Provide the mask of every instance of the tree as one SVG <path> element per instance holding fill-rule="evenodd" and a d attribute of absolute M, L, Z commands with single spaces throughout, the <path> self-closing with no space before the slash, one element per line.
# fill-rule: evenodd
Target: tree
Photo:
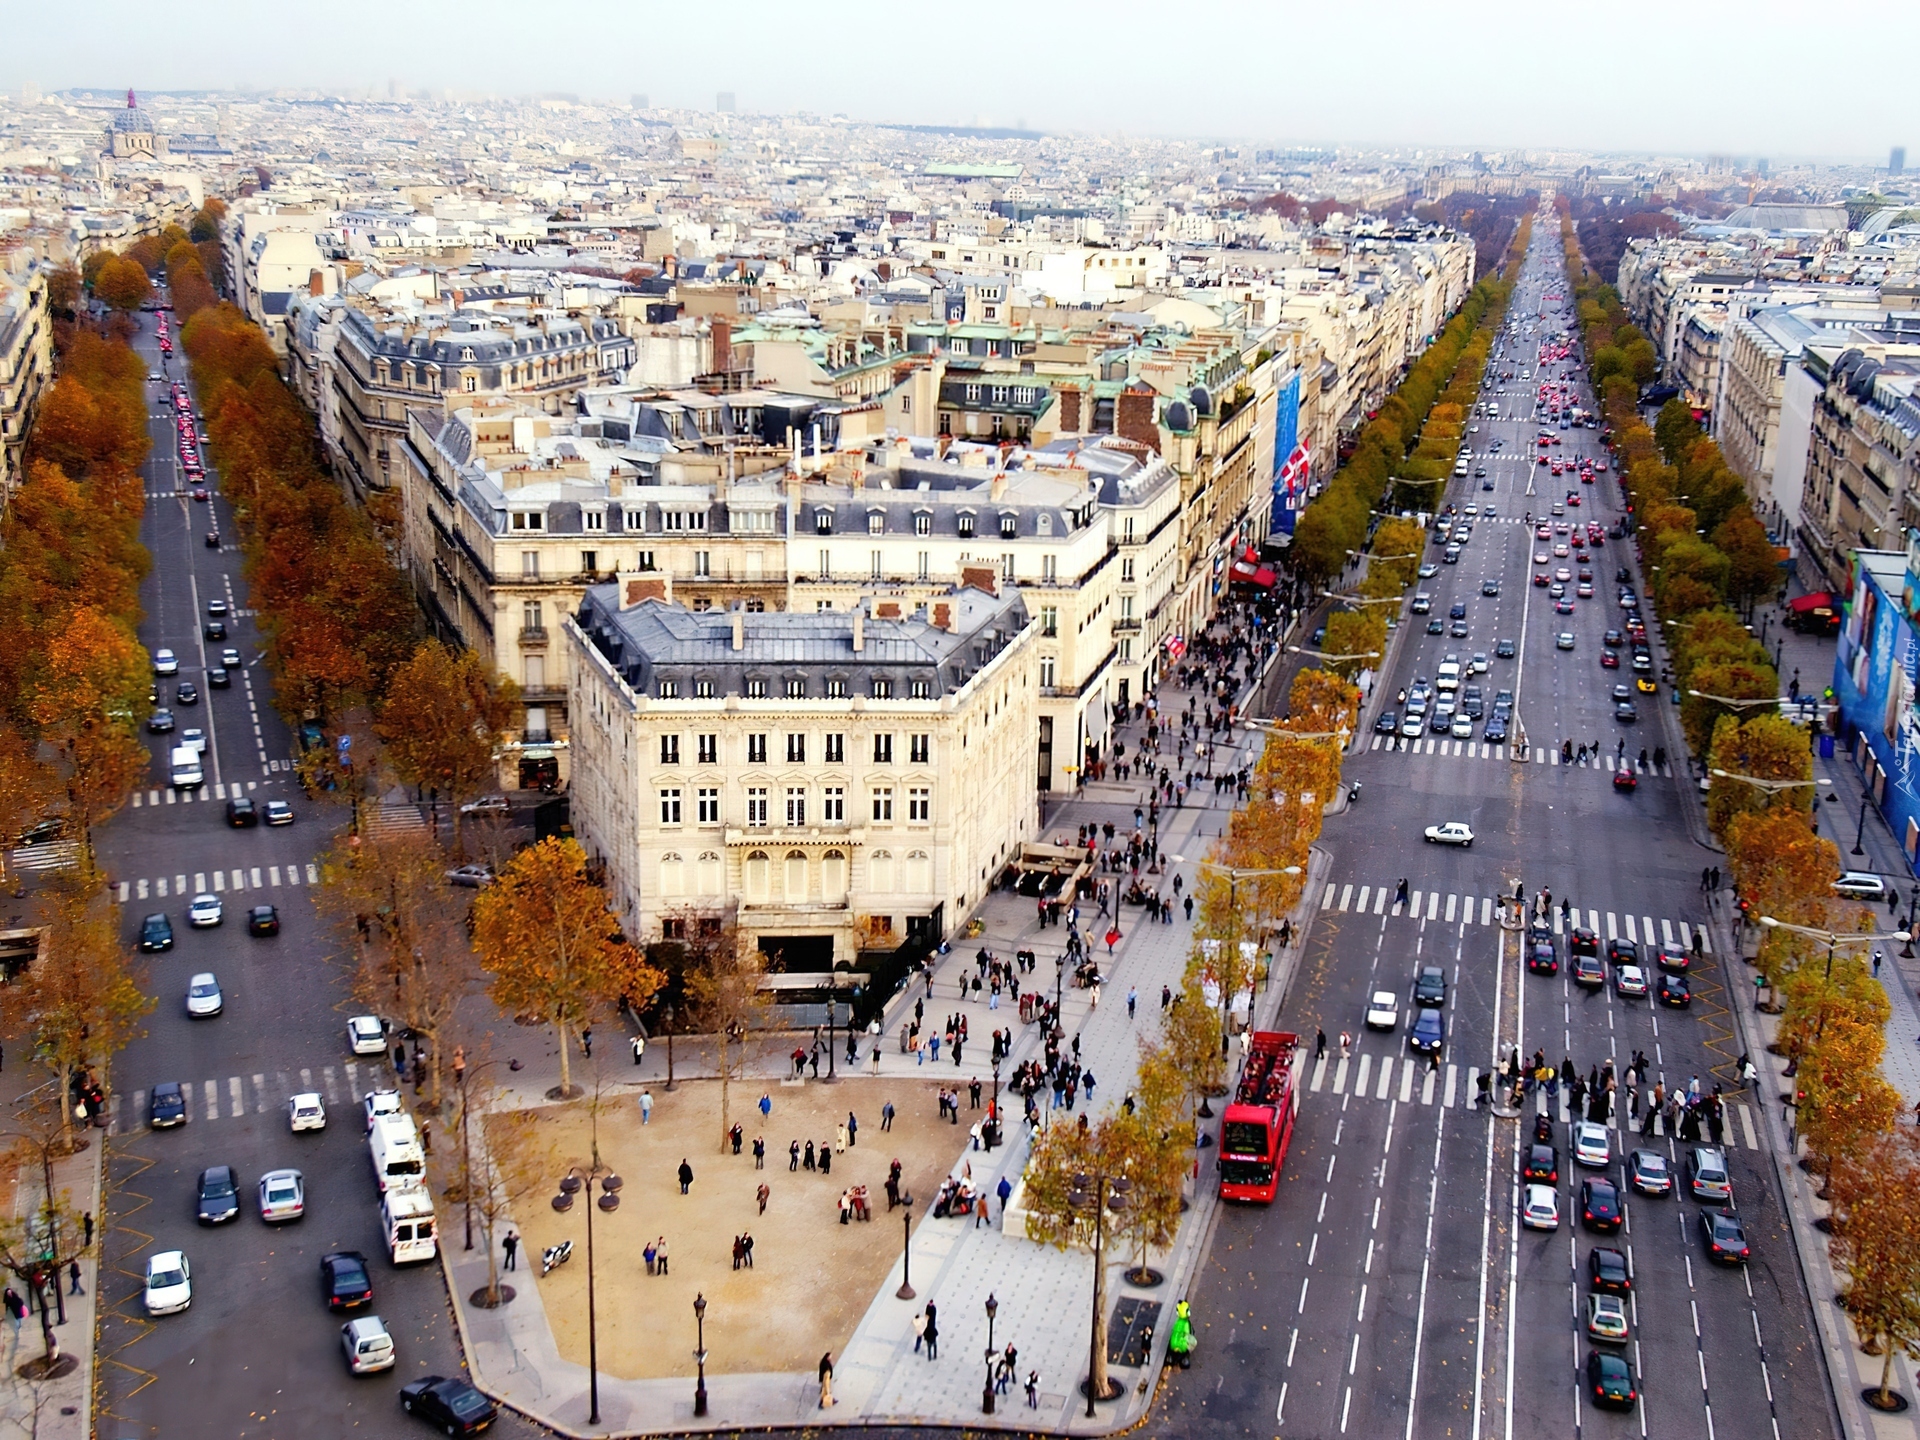
<path fill-rule="evenodd" d="M 28 713 L 43 737 L 59 745 L 66 763 L 66 788 L 73 819 L 90 853 L 92 827 L 121 804 L 149 760 L 133 729 L 134 706 L 143 698 L 147 667 L 144 652 L 123 624 L 86 605 L 75 609 L 47 643 L 39 680 L 27 698 Z"/>
<path fill-rule="evenodd" d="M 432 638 L 417 646 L 410 659 L 391 675 L 375 729 L 385 744 L 385 758 L 404 782 L 441 791 L 454 806 L 454 849 L 460 852 L 460 803 L 497 784 L 499 748 L 518 709 L 520 688 L 472 651 L 457 651 Z"/>
<path fill-rule="evenodd" d="M 136 261 L 120 257 L 112 257 L 103 264 L 94 278 L 93 289 L 96 298 L 113 309 L 126 313 L 138 310 L 151 300 L 152 287 L 147 271 Z"/>
<path fill-rule="evenodd" d="M 1848 1280 L 1844 1304 L 1863 1338 L 1880 1344 L 1884 1357 L 1877 1406 L 1889 1410 L 1894 1359 L 1898 1352 L 1920 1350 L 1920 1246 L 1913 1241 L 1920 1228 L 1920 1143 L 1911 1129 L 1882 1134 L 1845 1157 L 1835 1177 L 1834 1193 L 1846 1200 L 1830 1244 L 1831 1253 Z"/>
<path fill-rule="evenodd" d="M 553 1157 L 551 1142 L 540 1132 L 544 1122 L 540 1111 L 494 1109 L 497 1089 L 483 1064 L 474 1064 L 458 1093 L 463 1108 L 458 1121 L 465 1141 L 461 1147 L 453 1193 L 479 1219 L 488 1262 L 488 1277 L 483 1304 L 490 1309 L 502 1303 L 496 1232 L 522 1202 L 551 1184 L 556 1171 L 562 1168 Z"/>
<path fill-rule="evenodd" d="M 1823 928 L 1827 919 L 1828 884 L 1840 868 L 1837 846 L 1811 832 L 1804 815 L 1788 807 L 1738 814 L 1729 823 L 1725 834 L 1730 873 L 1739 896 L 1748 902 L 1755 919 L 1764 914 L 1812 928 Z"/>
<path fill-rule="evenodd" d="M 13 1275 L 38 1303 L 44 1348 L 42 1357 L 31 1365 L 38 1375 L 27 1378 L 53 1378 L 64 1371 L 52 1313 L 65 1267 L 84 1253 L 82 1242 L 84 1227 L 80 1208 L 74 1205 L 68 1190 L 51 1193 L 50 1167 L 43 1170 L 42 1195 L 25 1214 L 12 1214 L 0 1220 L 0 1268 Z M 36 1155 L 45 1167 L 47 1158 L 43 1150 Z M 17 1373 L 27 1374 L 27 1366 Z"/>
<path fill-rule="evenodd" d="M 680 968 L 682 994 L 690 1012 L 690 1026 L 715 1037 L 721 1086 L 721 1147 L 726 1147 L 731 1126 L 730 1083 L 734 1073 L 745 1070 L 748 1037 L 762 1016 L 770 997 L 759 985 L 765 970 L 765 955 L 733 925 L 724 925 L 702 936 L 699 917 L 688 916 L 689 932 L 696 937 L 686 943 Z"/>
<path fill-rule="evenodd" d="M 1752 604 L 1761 597 L 1774 592 L 1781 584 L 1782 573 L 1777 549 L 1767 535 L 1765 527 L 1744 507 L 1713 530 L 1713 542 L 1728 558 L 1727 590 L 1729 598 L 1751 613 Z"/>
<path fill-rule="evenodd" d="M 1708 756 L 1708 768 L 1761 780 L 1804 781 L 1809 783 L 1776 792 L 1736 779 L 1713 778 L 1708 797 L 1708 826 L 1715 835 L 1724 838 L 1728 826 L 1737 814 L 1782 807 L 1804 815 L 1811 809 L 1817 790 L 1812 784 L 1812 756 L 1803 730 L 1776 713 L 1749 714 L 1751 718 L 1743 720 L 1730 713 L 1719 715 Z"/>
<path fill-rule="evenodd" d="M 521 852 L 474 901 L 474 939 L 484 969 L 492 976 L 488 994 L 507 1013 L 536 1015 L 555 1027 L 561 1046 L 560 1094 L 571 1098 L 570 1055 L 573 1036 L 600 1010 L 623 1002 L 640 1009 L 665 980 L 620 933 L 618 921 L 606 908 L 606 892 L 588 879 L 585 854 L 576 841 L 552 836 Z"/>

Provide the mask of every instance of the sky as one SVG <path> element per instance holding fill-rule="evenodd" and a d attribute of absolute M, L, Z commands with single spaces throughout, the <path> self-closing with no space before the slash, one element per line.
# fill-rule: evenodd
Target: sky
<path fill-rule="evenodd" d="M 90 0 L 81 34 L 63 5 L 16 6 L 0 56 L 0 87 L 186 89 L 420 90 L 522 95 L 558 92 L 623 103 L 639 92 L 654 105 L 708 109 L 728 89 L 743 112 L 843 114 L 855 120 L 926 124 L 1017 124 L 1054 131 L 1290 144 L 1502 149 L 1518 148 L 1861 159 L 1883 163 L 1889 146 L 1903 143 L 1920 161 L 1920 2 L 1857 0 L 1830 8 L 1783 0 L 1599 7 L 1286 0 L 1104 0 L 1097 4 L 1033 0 L 1002 10 L 863 0 L 730 0 L 697 4 L 634 0 L 331 0 L 204 0 L 182 7 L 140 0 Z"/>

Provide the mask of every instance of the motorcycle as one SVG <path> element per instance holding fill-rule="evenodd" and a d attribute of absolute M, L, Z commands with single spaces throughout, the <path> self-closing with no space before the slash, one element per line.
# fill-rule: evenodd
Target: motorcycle
<path fill-rule="evenodd" d="M 1356 781 L 1351 785 L 1347 796 L 1349 803 L 1357 802 L 1362 790 L 1362 783 Z"/>
<path fill-rule="evenodd" d="M 573 1241 L 565 1240 L 555 1245 L 544 1249 L 541 1256 L 541 1274 L 543 1278 L 553 1270 L 570 1259 L 573 1249 Z"/>

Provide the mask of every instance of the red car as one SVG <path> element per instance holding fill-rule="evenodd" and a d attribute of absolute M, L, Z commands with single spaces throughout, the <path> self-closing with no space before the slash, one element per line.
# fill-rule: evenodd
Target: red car
<path fill-rule="evenodd" d="M 1635 773 L 1631 770 L 1619 770 L 1614 773 L 1612 780 L 1613 787 L 1617 792 L 1632 793 L 1637 787 L 1637 779 Z"/>

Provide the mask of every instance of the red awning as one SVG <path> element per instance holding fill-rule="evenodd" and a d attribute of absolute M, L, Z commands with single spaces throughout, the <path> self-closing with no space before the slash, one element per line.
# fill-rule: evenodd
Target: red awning
<path fill-rule="evenodd" d="M 1797 613 L 1804 613 L 1822 608 L 1838 609 L 1831 593 L 1823 592 L 1796 598 L 1788 602 L 1788 608 Z"/>

